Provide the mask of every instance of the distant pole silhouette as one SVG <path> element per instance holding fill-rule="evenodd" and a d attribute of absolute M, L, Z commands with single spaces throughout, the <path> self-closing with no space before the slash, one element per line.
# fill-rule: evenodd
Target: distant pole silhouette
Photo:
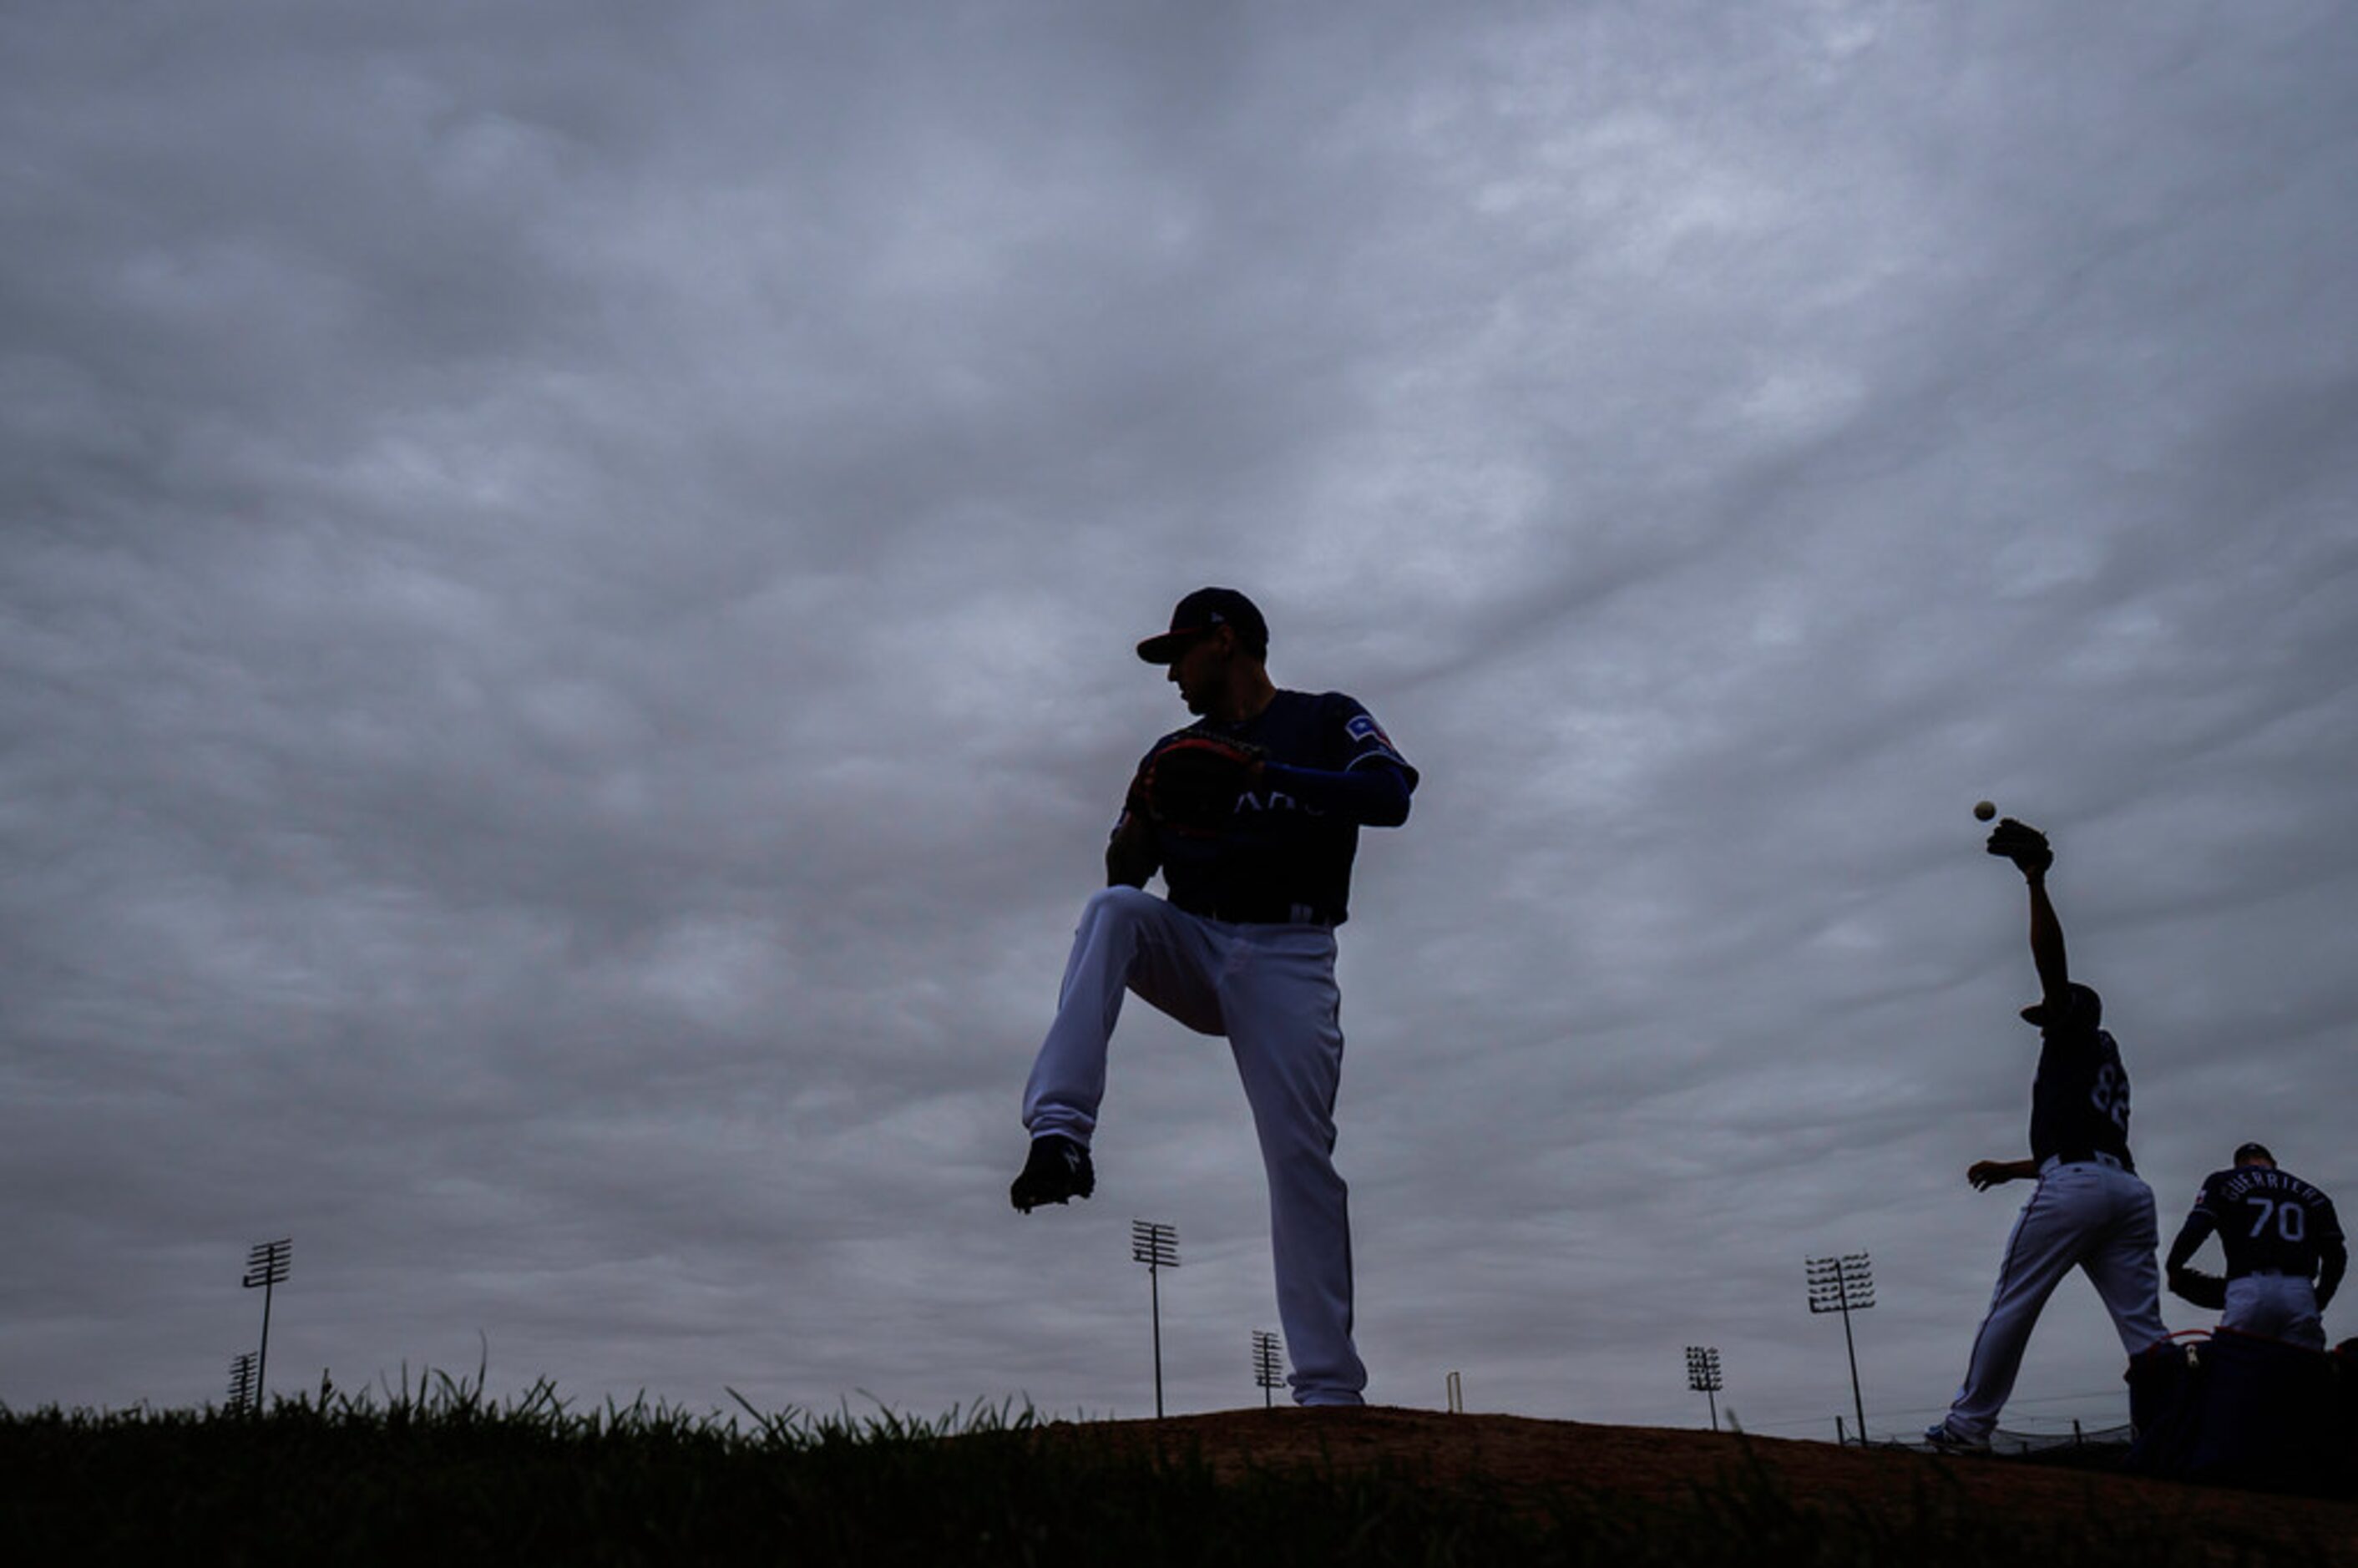
<path fill-rule="evenodd" d="M 242 1415 L 253 1407 L 254 1398 L 256 1366 L 256 1357 L 254 1352 L 243 1352 L 233 1357 L 227 1392 L 228 1411 L 233 1415 Z"/>
<path fill-rule="evenodd" d="M 1861 1445 L 1866 1445 L 1867 1437 L 1850 1318 L 1852 1312 L 1866 1310 L 1875 1305 L 1868 1255 L 1861 1253 L 1806 1260 L 1810 1309 L 1813 1314 L 1838 1311 L 1842 1314 Z"/>
<path fill-rule="evenodd" d="M 266 1400 L 266 1357 L 274 1285 L 286 1281 L 290 1268 L 291 1238 L 283 1238 L 252 1247 L 242 1283 L 244 1288 L 262 1287 L 265 1292 L 261 1340 L 254 1378 L 254 1408 L 259 1411 Z"/>
<path fill-rule="evenodd" d="M 1273 1403 L 1273 1390 L 1282 1382 L 1282 1359 L 1277 1335 L 1271 1332 L 1256 1330 L 1252 1334 L 1252 1358 L 1257 1386 L 1263 1390 L 1265 1409 Z"/>
<path fill-rule="evenodd" d="M 1154 1379 L 1157 1419 L 1164 1415 L 1163 1378 L 1159 1325 L 1159 1270 L 1179 1266 L 1174 1226 L 1135 1220 L 1132 1227 L 1133 1260 L 1149 1267 L 1152 1318 Z"/>
<path fill-rule="evenodd" d="M 1724 1387 L 1718 1348 L 1690 1346 L 1685 1350 L 1690 1389 L 1694 1391 L 1705 1391 L 1713 1432 L 1718 1431 L 1715 1409 L 1715 1393 Z"/>

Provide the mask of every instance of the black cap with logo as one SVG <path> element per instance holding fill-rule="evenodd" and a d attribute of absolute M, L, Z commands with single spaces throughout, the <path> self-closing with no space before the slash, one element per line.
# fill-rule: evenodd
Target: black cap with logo
<path fill-rule="evenodd" d="M 1254 652 L 1265 654 L 1268 640 L 1267 625 L 1260 611 L 1246 595 L 1231 588 L 1206 587 L 1187 594 L 1174 609 L 1168 631 L 1142 641 L 1136 646 L 1139 656 L 1150 664 L 1167 665 L 1175 662 L 1194 639 L 1224 625 L 1233 627 L 1240 643 Z"/>

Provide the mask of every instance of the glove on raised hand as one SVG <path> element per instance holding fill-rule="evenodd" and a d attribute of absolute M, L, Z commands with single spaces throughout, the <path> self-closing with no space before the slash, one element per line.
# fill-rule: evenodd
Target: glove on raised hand
<path fill-rule="evenodd" d="M 2052 864 L 2053 853 L 2045 835 L 2034 827 L 2009 817 L 2001 820 L 1990 834 L 1986 846 L 1987 853 L 2012 860 L 2025 875 L 2035 875 L 2045 872 Z"/>

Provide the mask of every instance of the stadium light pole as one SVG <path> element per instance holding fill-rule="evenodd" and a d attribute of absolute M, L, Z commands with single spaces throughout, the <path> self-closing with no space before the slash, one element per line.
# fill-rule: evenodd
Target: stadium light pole
<path fill-rule="evenodd" d="M 255 1352 L 240 1352 L 232 1360 L 227 1393 L 229 1413 L 234 1415 L 243 1414 L 252 1407 L 254 1396 L 256 1364 Z"/>
<path fill-rule="evenodd" d="M 1724 1388 L 1717 1347 L 1689 1346 L 1685 1351 L 1690 1390 L 1705 1392 L 1713 1431 L 1718 1432 L 1715 1410 L 1715 1393 Z"/>
<path fill-rule="evenodd" d="M 1252 1357 L 1256 1383 L 1264 1392 L 1265 1409 L 1273 1404 L 1273 1390 L 1282 1382 L 1282 1359 L 1278 1336 L 1272 1332 L 1255 1330 L 1252 1334 Z"/>
<path fill-rule="evenodd" d="M 1861 1446 L 1868 1441 L 1850 1318 L 1852 1312 L 1871 1309 L 1875 1304 L 1868 1255 L 1862 1253 L 1806 1260 L 1810 1311 L 1814 1314 L 1838 1311 L 1842 1314 Z"/>
<path fill-rule="evenodd" d="M 1174 1226 L 1134 1219 L 1132 1227 L 1133 1261 L 1145 1264 L 1149 1268 L 1153 1330 L 1153 1362 L 1157 1419 L 1162 1419 L 1164 1413 L 1159 1323 L 1159 1270 L 1179 1266 Z"/>
<path fill-rule="evenodd" d="M 266 1355 L 274 1286 L 287 1278 L 291 1260 L 291 1238 L 267 1242 L 251 1248 L 242 1287 L 265 1289 L 265 1306 L 259 1353 L 257 1357 L 254 1385 L 255 1407 L 258 1412 L 266 1398 Z"/>

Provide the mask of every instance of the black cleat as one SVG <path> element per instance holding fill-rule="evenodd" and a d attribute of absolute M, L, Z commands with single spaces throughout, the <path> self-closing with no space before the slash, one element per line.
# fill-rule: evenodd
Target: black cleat
<path fill-rule="evenodd" d="M 1011 1187 L 1011 1200 L 1016 1210 L 1028 1214 L 1034 1206 L 1044 1204 L 1065 1204 L 1073 1197 L 1087 1198 L 1095 1189 L 1094 1167 L 1087 1149 L 1064 1135 L 1049 1134 L 1033 1140 L 1025 1167 Z"/>

